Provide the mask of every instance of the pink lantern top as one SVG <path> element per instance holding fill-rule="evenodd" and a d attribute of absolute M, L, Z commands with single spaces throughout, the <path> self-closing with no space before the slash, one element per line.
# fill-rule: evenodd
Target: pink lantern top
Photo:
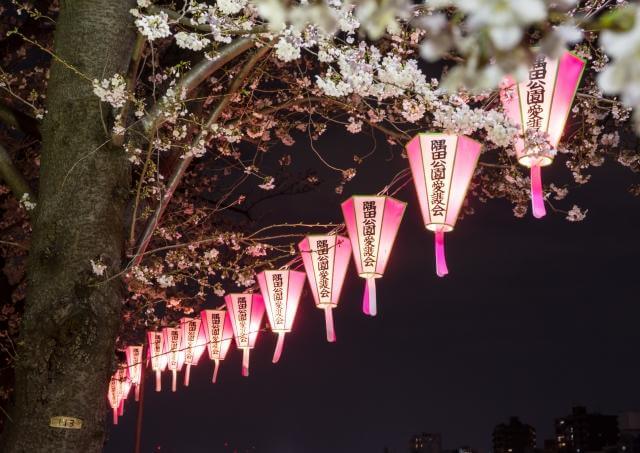
<path fill-rule="evenodd" d="M 225 310 L 201 310 L 201 319 L 209 356 L 214 363 L 214 370 L 212 382 L 216 383 L 218 371 L 220 361 L 225 359 L 227 353 L 230 347 L 233 336 L 233 329 L 230 317 Z"/>
<path fill-rule="evenodd" d="M 143 345 L 134 345 L 132 346 L 128 346 L 125 351 L 128 369 L 129 379 L 135 387 L 135 400 L 139 401 L 139 388 L 142 375 L 142 361 Z"/>
<path fill-rule="evenodd" d="M 232 326 L 237 347 L 243 350 L 243 357 L 242 372 L 243 376 L 248 376 L 249 370 L 249 352 L 255 345 L 265 311 L 265 305 L 262 296 L 257 294 L 245 293 L 232 293 L 225 296 L 225 300 Z"/>
<path fill-rule="evenodd" d="M 510 75 L 504 78 L 501 90 L 501 99 L 505 112 L 510 119 L 520 130 L 522 136 L 517 139 L 515 146 L 516 153 L 519 163 L 531 169 L 532 205 L 534 216 L 538 218 L 543 217 L 546 213 L 544 205 L 540 167 L 550 165 L 561 137 L 587 61 L 569 52 L 565 52 L 559 59 L 552 59 L 540 54 L 529 71 L 527 79 L 518 84 Z M 531 135 L 539 133 L 548 134 L 549 145 L 554 149 L 549 149 Z"/>
<path fill-rule="evenodd" d="M 150 362 L 152 370 L 155 371 L 156 379 L 156 390 L 158 393 L 161 389 L 161 372 L 166 369 L 167 363 L 167 356 L 165 353 L 164 336 L 162 331 L 147 331 L 148 351 L 148 359 Z"/>
<path fill-rule="evenodd" d="M 278 339 L 276 348 L 272 362 L 277 363 L 282 352 L 285 333 L 290 332 L 292 328 L 293 323 L 297 310 L 304 285 L 305 279 L 305 273 L 296 271 L 286 270 L 266 270 L 256 275 L 265 304 L 267 314 L 272 331 L 278 333 Z"/>
<path fill-rule="evenodd" d="M 167 367 L 172 373 L 172 391 L 175 392 L 177 385 L 177 372 L 182 368 L 184 361 L 184 352 L 181 348 L 182 342 L 182 330 L 178 327 L 175 328 L 171 327 L 164 327 L 163 332 L 164 336 L 165 354 L 167 358 Z"/>
<path fill-rule="evenodd" d="M 444 233 L 453 230 L 465 198 L 481 152 L 481 144 L 465 136 L 452 135 L 437 133 L 420 133 L 407 144 L 406 148 L 422 214 L 426 228 L 435 233 L 436 257 L 436 274 L 441 277 L 448 273 L 444 250 Z"/>
<path fill-rule="evenodd" d="M 351 243 L 347 237 L 335 235 L 309 235 L 298 244 L 316 306 L 324 311 L 327 336 L 327 341 L 331 342 L 335 341 L 335 333 L 332 310 L 337 306 L 342 288 L 346 275 L 351 255 Z"/>
<path fill-rule="evenodd" d="M 359 276 L 366 279 L 367 283 L 363 303 L 363 311 L 367 314 L 373 316 L 377 313 L 376 302 L 375 279 L 383 275 L 407 204 L 388 196 L 373 195 L 369 196 L 353 196 L 341 204 L 346 227 L 353 249 L 354 259 Z"/>
<path fill-rule="evenodd" d="M 183 317 L 180 321 L 181 337 L 182 343 L 180 348 L 183 352 L 184 358 L 184 363 L 186 366 L 184 384 L 188 387 L 190 378 L 190 369 L 192 365 L 197 365 L 198 362 L 205 349 L 205 336 L 201 328 L 201 322 L 200 318 L 195 318 Z"/>

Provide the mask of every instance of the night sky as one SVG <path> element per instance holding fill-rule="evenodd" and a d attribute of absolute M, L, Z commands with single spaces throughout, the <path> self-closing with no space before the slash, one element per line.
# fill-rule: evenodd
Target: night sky
<path fill-rule="evenodd" d="M 279 364 L 270 364 L 277 336 L 263 331 L 252 354 L 250 378 L 240 376 L 241 355 L 234 345 L 221 367 L 218 384 L 210 384 L 212 365 L 205 352 L 199 365 L 192 370 L 191 386 L 170 393 L 170 373 L 163 373 L 163 393 L 154 393 L 151 374 L 147 372 L 142 450 L 187 453 L 244 451 L 288 453 L 381 452 L 386 445 L 395 453 L 406 453 L 410 436 L 423 431 L 441 432 L 445 449 L 466 445 L 489 451 L 493 426 L 516 414 L 537 429 L 538 446 L 552 434 L 554 417 L 569 414 L 572 405 L 581 404 L 608 414 L 640 408 L 640 366 L 638 359 L 640 304 L 637 300 L 640 202 L 626 191 L 636 175 L 618 165 L 608 164 L 592 172 L 592 182 L 556 204 L 568 209 L 575 203 L 590 210 L 585 221 L 573 224 L 551 211 L 543 220 L 514 218 L 511 204 L 499 199 L 485 204 L 470 199 L 477 214 L 462 219 L 447 237 L 448 277 L 441 279 L 434 274 L 433 235 L 424 229 L 412 184 L 396 196 L 409 203 L 384 278 L 378 281 L 378 316 L 372 319 L 361 312 L 363 280 L 357 277 L 353 263 L 335 317 L 338 342 L 326 343 L 322 310 L 316 309 L 307 288 Z M 279 198 L 261 208 L 264 224 L 288 221 L 341 221 L 340 203 L 350 195 L 377 192 L 407 163 L 396 149 L 392 160 L 387 144 L 378 139 L 376 154 L 358 168 L 358 175 L 339 196 L 332 190 L 340 176 L 321 169 L 325 183 L 315 193 Z M 335 166 L 353 167 L 352 153 L 366 154 L 372 146 L 371 137 L 333 133 L 316 145 Z M 110 430 L 106 453 L 132 451 L 136 409 L 130 397 L 119 426 Z M 320 166 L 302 137 L 289 151 L 300 158 L 299 167 Z M 560 158 L 542 177 L 556 183 L 569 175 Z"/>

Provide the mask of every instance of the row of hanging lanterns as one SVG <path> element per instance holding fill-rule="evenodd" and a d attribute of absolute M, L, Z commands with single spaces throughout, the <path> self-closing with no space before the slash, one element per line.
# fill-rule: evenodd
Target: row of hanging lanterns
<path fill-rule="evenodd" d="M 354 260 L 358 276 L 366 280 L 362 307 L 365 314 L 375 316 L 377 312 L 376 279 L 383 277 L 407 203 L 382 195 L 356 195 L 341 204 L 347 235 L 307 235 L 298 245 L 305 272 L 286 269 L 262 271 L 256 276 L 260 293 L 232 293 L 225 296 L 226 309 L 203 310 L 198 318 L 181 318 L 179 327 L 169 327 L 147 333 L 147 359 L 156 376 L 156 391 L 161 391 L 161 374 L 166 368 L 172 373 L 172 391 L 176 391 L 177 373 L 185 366 L 184 385 L 189 386 L 190 366 L 195 366 L 206 348 L 214 366 L 212 382 L 216 383 L 220 362 L 225 359 L 233 339 L 242 353 L 242 376 L 248 376 L 250 352 L 255 346 L 265 311 L 272 331 L 279 336 L 272 361 L 278 362 L 282 354 L 285 335 L 291 331 L 304 286 L 308 279 L 316 307 L 324 311 L 327 342 L 336 341 L 333 313 L 338 304 L 351 256 Z M 567 51 L 557 61 L 540 55 L 536 60 L 525 81 L 518 84 L 509 76 L 502 85 L 500 96 L 507 115 L 522 133 L 515 146 L 517 162 L 531 169 L 531 193 L 533 214 L 537 219 L 545 215 L 540 168 L 552 164 L 554 151 L 535 142 L 531 147 L 526 138 L 531 133 L 547 134 L 552 149 L 558 146 L 586 62 Z M 438 133 L 420 133 L 406 144 L 406 149 L 425 228 L 434 233 L 436 273 L 440 278 L 448 274 L 443 236 L 454 229 L 480 156 L 483 145 L 467 136 Z M 137 401 L 142 371 L 142 345 L 126 347 L 126 366 L 118 368 L 109 385 L 108 398 L 116 424 L 130 387 L 134 386 Z"/>

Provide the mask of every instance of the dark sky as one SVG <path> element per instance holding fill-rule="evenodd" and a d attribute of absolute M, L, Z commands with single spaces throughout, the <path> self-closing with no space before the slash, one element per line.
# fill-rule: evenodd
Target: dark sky
<path fill-rule="evenodd" d="M 147 384 L 142 451 L 151 452 L 159 444 L 162 452 L 198 453 L 234 451 L 224 446 L 225 442 L 241 451 L 272 453 L 381 452 L 386 445 L 395 453 L 407 451 L 410 435 L 424 431 L 441 432 L 447 449 L 468 444 L 485 452 L 490 448 L 492 427 L 515 414 L 538 429 L 538 445 L 552 434 L 553 418 L 568 414 L 572 405 L 581 404 L 609 414 L 640 408 L 638 347 L 640 343 L 638 287 L 640 201 L 626 192 L 635 175 L 611 163 L 593 172 L 592 182 L 559 203 L 569 209 L 574 202 L 590 210 L 585 222 L 571 223 L 552 213 L 542 220 L 514 218 L 509 204 L 501 199 L 485 204 L 470 200 L 478 213 L 459 222 L 455 231 L 447 235 L 447 253 L 450 275 L 441 280 L 434 273 L 433 237 L 422 225 L 413 185 L 397 195 L 409 203 L 385 276 L 378 283 L 379 316 L 370 319 L 361 312 L 363 281 L 356 276 L 354 264 L 335 315 L 338 343 L 325 342 L 323 313 L 314 307 L 310 293 L 306 291 L 279 365 L 270 364 L 276 338 L 272 333 L 261 333 L 252 357 L 250 378 L 240 376 L 241 355 L 234 345 L 222 366 L 218 385 L 210 384 L 212 365 L 205 354 L 192 373 L 191 386 L 171 394 L 169 373 L 163 375 L 164 392 L 158 394 Z M 353 193 L 377 192 L 407 161 L 397 157 L 387 163 L 387 146 L 379 141 L 376 155 L 359 168 L 359 174 L 340 197 L 334 193 L 332 183 L 315 193 L 278 200 L 264 209 L 264 222 L 340 220 L 340 202 Z M 353 150 L 365 155 L 371 145 L 370 139 L 338 134 L 319 143 L 318 150 L 327 150 L 326 158 L 338 165 L 350 166 Z M 132 451 L 136 410 L 130 398 L 120 425 L 110 430 L 106 453 Z M 305 140 L 300 140 L 291 151 L 303 157 L 304 165 L 314 162 Z M 568 175 L 560 160 L 542 175 L 549 181 Z"/>

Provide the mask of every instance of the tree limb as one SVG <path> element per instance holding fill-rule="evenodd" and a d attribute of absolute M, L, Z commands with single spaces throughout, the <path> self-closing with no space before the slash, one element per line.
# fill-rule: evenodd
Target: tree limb
<path fill-rule="evenodd" d="M 0 176 L 10 188 L 14 195 L 19 201 L 26 194 L 33 202 L 35 199 L 28 184 L 19 171 L 13 163 L 10 156 L 4 147 L 0 144 Z"/>
<path fill-rule="evenodd" d="M 213 32 L 212 26 L 205 24 L 200 24 L 178 12 L 169 8 L 152 5 L 146 9 L 151 13 L 156 14 L 163 12 L 171 19 L 186 27 L 199 31 L 209 33 Z M 269 31 L 268 26 L 258 26 L 248 30 L 242 30 L 242 29 L 230 31 L 225 31 L 226 34 L 231 35 L 243 35 L 265 33 Z"/>
<path fill-rule="evenodd" d="M 156 209 L 149 219 L 141 236 L 133 259 L 133 266 L 138 265 L 142 259 L 155 229 L 159 222 L 176 189 L 179 185 L 194 156 L 189 155 L 180 160 L 169 179 L 166 191 Z M 239 90 L 255 66 L 264 56 L 270 50 L 270 46 L 264 46 L 257 50 L 254 54 L 247 62 L 230 86 L 226 95 L 222 97 L 210 115 L 207 121 L 193 141 L 192 147 L 200 146 L 201 141 L 205 141 L 211 127 L 218 119 L 230 101 L 234 93 Z"/>
<path fill-rule="evenodd" d="M 254 38 L 239 38 L 219 50 L 217 59 L 211 60 L 206 58 L 202 60 L 182 77 L 175 87 L 175 92 L 179 94 L 190 92 L 217 70 L 230 61 L 251 48 L 254 44 Z M 160 100 L 152 107 L 150 111 L 142 120 L 143 129 L 147 136 L 151 135 L 163 122 L 163 115 L 166 105 L 166 101 Z"/>
<path fill-rule="evenodd" d="M 26 134 L 30 135 L 40 140 L 41 138 L 38 128 L 38 124 L 36 119 L 28 115 L 14 109 L 4 104 L 0 103 L 0 121 L 8 126 L 15 128 Z"/>

